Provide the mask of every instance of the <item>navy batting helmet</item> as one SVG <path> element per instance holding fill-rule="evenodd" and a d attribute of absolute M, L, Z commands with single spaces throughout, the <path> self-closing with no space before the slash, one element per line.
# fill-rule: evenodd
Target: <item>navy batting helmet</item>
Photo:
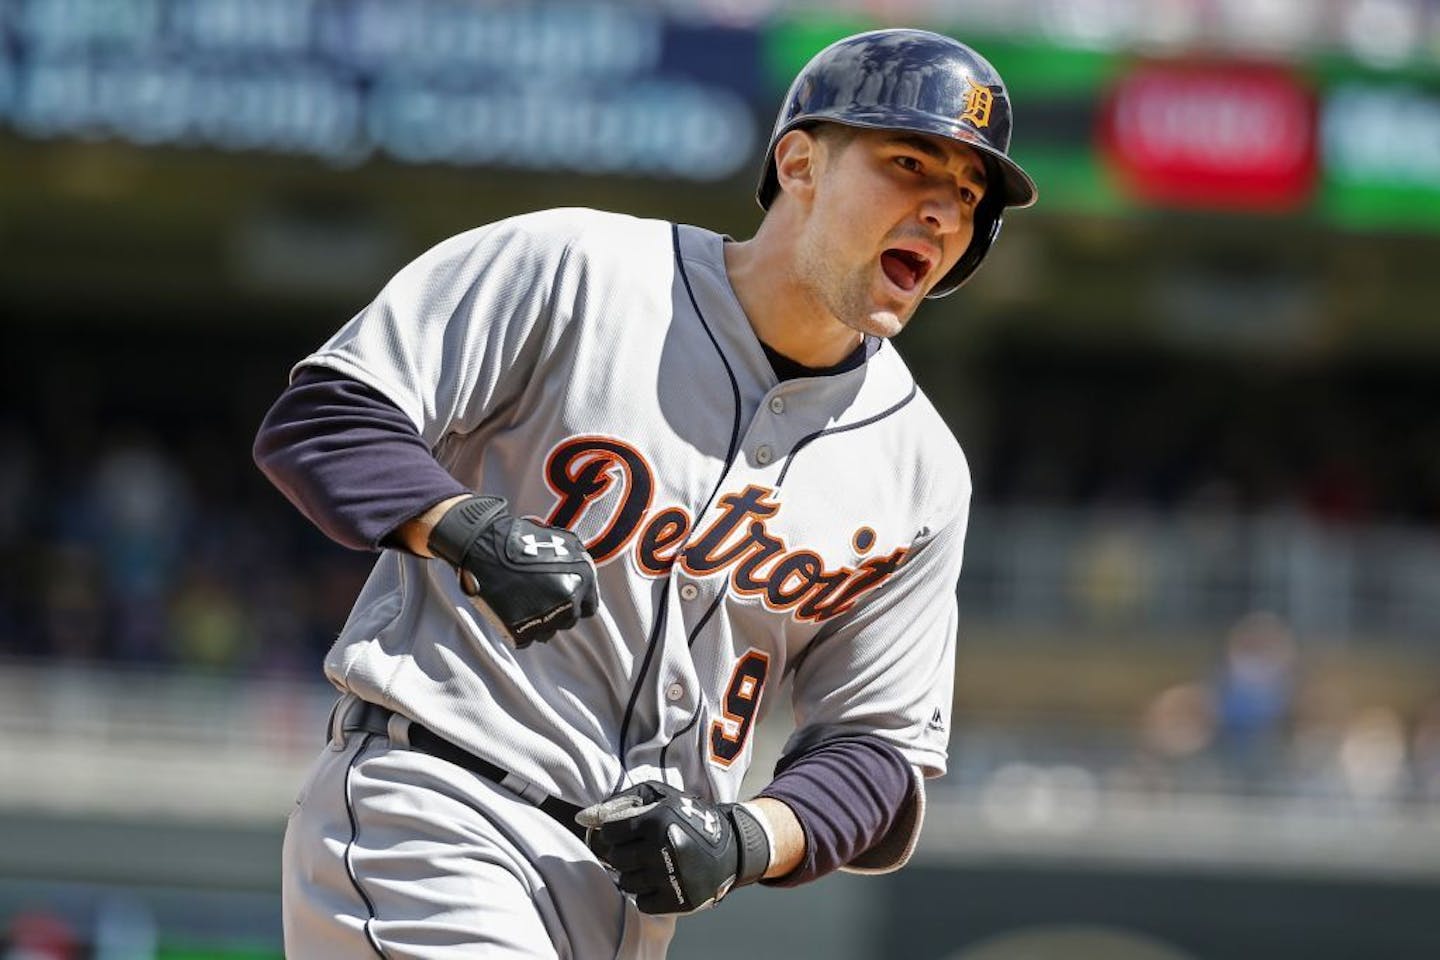
<path fill-rule="evenodd" d="M 856 127 L 913 131 L 947 138 L 973 147 L 985 159 L 990 185 L 977 210 L 971 243 L 954 266 L 926 296 L 943 297 L 961 286 L 981 264 L 999 232 L 1004 208 L 1033 205 L 1038 195 L 1034 182 L 1008 154 L 1012 123 L 1010 99 L 1000 75 L 981 55 L 961 42 L 932 32 L 910 29 L 887 29 L 858 34 L 838 41 L 816 54 L 795 78 L 782 105 L 766 153 L 756 198 L 767 211 L 778 191 L 774 154 L 777 142 L 790 130 L 820 122 L 833 122 Z"/>

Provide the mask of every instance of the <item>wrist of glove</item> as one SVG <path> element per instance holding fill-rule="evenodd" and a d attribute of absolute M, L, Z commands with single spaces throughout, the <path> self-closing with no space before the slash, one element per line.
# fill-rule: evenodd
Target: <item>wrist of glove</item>
<path fill-rule="evenodd" d="M 599 605 L 593 563 L 580 540 L 571 531 L 512 516 L 504 498 L 473 496 L 454 504 L 438 521 L 427 538 L 430 552 L 456 567 L 462 589 L 486 617 L 509 634 L 518 649 L 549 640 L 557 631 L 573 627 L 581 618 L 593 615 Z"/>
<path fill-rule="evenodd" d="M 619 887 L 635 897 L 638 908 L 649 914 L 686 913 L 709 907 L 737 887 L 757 882 L 769 867 L 771 852 L 767 834 L 755 815 L 742 804 L 716 804 L 691 796 L 659 782 L 643 782 L 581 812 L 576 820 L 588 829 L 587 842 L 597 856 L 617 871 Z"/>

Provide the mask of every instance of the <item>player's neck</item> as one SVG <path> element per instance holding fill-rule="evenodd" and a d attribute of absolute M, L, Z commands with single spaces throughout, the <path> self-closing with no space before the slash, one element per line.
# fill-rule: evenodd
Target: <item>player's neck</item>
<path fill-rule="evenodd" d="M 861 335 L 839 323 L 805 284 L 801 283 L 790 259 L 793 246 L 778 243 L 762 226 L 761 231 L 748 241 L 724 243 L 724 254 L 727 276 L 753 330 L 762 342 L 788 359 L 809 368 L 827 368 L 838 364 L 851 354 L 861 341 Z"/>

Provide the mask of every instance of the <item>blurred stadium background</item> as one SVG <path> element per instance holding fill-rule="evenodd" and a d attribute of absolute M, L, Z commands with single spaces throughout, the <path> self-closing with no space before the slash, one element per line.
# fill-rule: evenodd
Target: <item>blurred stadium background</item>
<path fill-rule="evenodd" d="M 973 42 L 1001 68 L 1018 106 L 1015 153 L 1042 184 L 1041 206 L 1012 215 L 985 271 L 955 297 L 929 305 L 897 343 L 971 455 L 976 493 L 965 574 L 951 774 L 933 786 L 925 840 L 913 866 L 892 878 L 833 877 L 797 892 L 741 892 L 720 910 L 684 921 L 673 956 L 949 960 L 1171 960 L 1417 958 L 1440 954 L 1440 388 L 1440 4 L 1431 0 L 731 0 L 516 4 L 420 0 L 0 0 L 0 935 L 4 960 L 279 957 L 278 837 L 330 700 L 318 664 L 369 564 L 310 530 L 251 467 L 248 445 L 288 368 L 369 299 L 396 268 L 442 236 L 539 206 L 586 205 L 686 221 L 747 237 L 758 221 L 751 173 L 787 79 L 825 41 L 870 25 L 926 25 Z"/>

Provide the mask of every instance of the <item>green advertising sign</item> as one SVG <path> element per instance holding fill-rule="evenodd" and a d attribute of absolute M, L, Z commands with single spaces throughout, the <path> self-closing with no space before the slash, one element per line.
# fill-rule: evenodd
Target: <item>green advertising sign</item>
<path fill-rule="evenodd" d="M 1318 210 L 1329 220 L 1350 228 L 1432 228 L 1440 226 L 1440 89 L 1414 82 L 1343 80 L 1328 89 L 1321 107 L 1320 126 L 1323 148 L 1323 179 L 1317 201 Z"/>

